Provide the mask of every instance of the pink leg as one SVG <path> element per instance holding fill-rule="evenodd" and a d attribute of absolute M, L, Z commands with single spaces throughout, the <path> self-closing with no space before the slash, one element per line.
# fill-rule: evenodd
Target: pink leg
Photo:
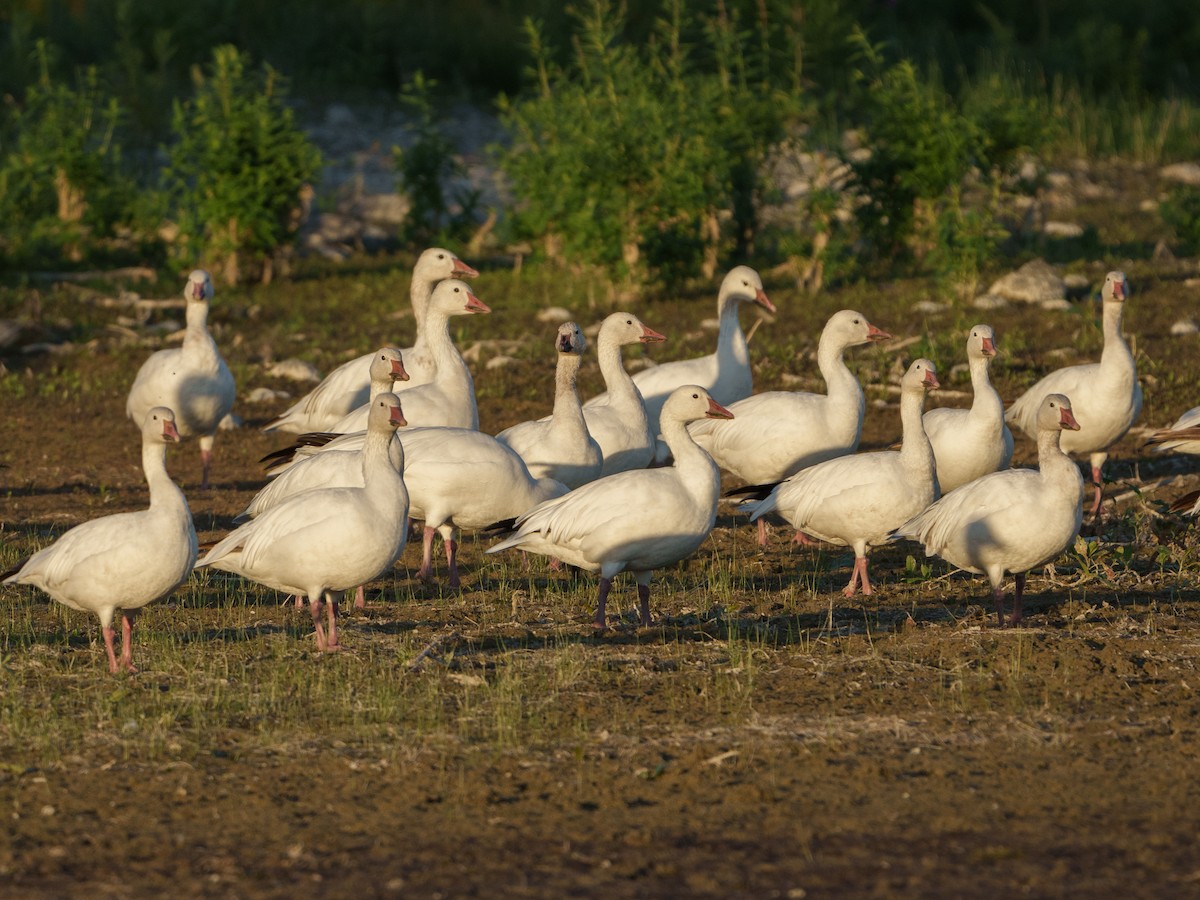
<path fill-rule="evenodd" d="M 607 599 L 611 586 L 611 579 L 602 577 L 600 579 L 596 617 L 593 624 L 596 629 L 603 630 L 606 626 L 606 621 L 605 612 Z"/>
<path fill-rule="evenodd" d="M 862 557 L 860 561 L 861 563 L 861 587 L 863 595 L 872 595 L 873 589 L 869 578 L 868 563 L 868 557 Z"/>
<path fill-rule="evenodd" d="M 119 667 L 115 653 L 114 646 L 115 630 L 110 626 L 103 626 L 102 632 L 109 662 L 109 669 L 111 674 L 115 674 L 119 671 Z"/>
<path fill-rule="evenodd" d="M 354 604 L 354 608 L 357 610 L 365 610 L 365 597 L 363 585 L 359 585 L 356 590 Z"/>
<path fill-rule="evenodd" d="M 432 548 L 435 532 L 434 528 L 426 526 L 423 532 L 423 554 L 421 566 L 417 573 L 417 577 L 424 581 L 430 580 L 433 574 L 432 563 Z"/>
<path fill-rule="evenodd" d="M 993 589 L 993 599 L 998 620 L 999 627 L 1003 628 L 1005 625 L 1004 600 L 1004 592 L 1002 586 L 998 586 Z"/>
<path fill-rule="evenodd" d="M 1091 511 L 1092 518 L 1099 518 L 1101 513 L 1102 495 L 1102 477 L 1101 468 L 1097 466 L 1092 466 L 1092 479 L 1095 486 L 1095 496 Z"/>
<path fill-rule="evenodd" d="M 768 544 L 768 535 L 766 526 L 766 522 L 764 518 L 759 518 L 757 521 L 758 536 L 757 540 L 760 547 L 766 547 Z"/>
<path fill-rule="evenodd" d="M 207 490 L 209 487 L 209 478 L 213 454 L 211 450 L 200 450 L 202 462 L 202 481 L 200 487 L 201 490 Z"/>
<path fill-rule="evenodd" d="M 297 594 L 294 598 L 294 606 L 297 611 L 303 608 L 304 599 L 303 595 Z"/>
<path fill-rule="evenodd" d="M 328 628 L 328 636 L 325 649 L 328 653 L 342 649 L 338 643 L 337 632 L 337 621 L 339 601 L 340 595 L 331 595 L 327 604 Z"/>
<path fill-rule="evenodd" d="M 1009 620 L 1009 625 L 1017 625 L 1022 621 L 1023 613 L 1023 596 L 1026 580 L 1026 573 L 1019 573 L 1014 576 L 1014 607 L 1013 614 Z"/>
<path fill-rule="evenodd" d="M 796 531 L 793 542 L 799 545 L 811 547 L 819 546 L 819 542 L 815 541 L 802 531 Z"/>
<path fill-rule="evenodd" d="M 460 578 L 457 563 L 457 556 L 458 542 L 452 539 L 445 542 L 447 562 L 449 573 L 449 586 L 453 589 L 458 589 L 460 586 Z"/>
<path fill-rule="evenodd" d="M 843 592 L 845 596 L 850 597 L 854 595 L 857 591 L 860 573 L 860 560 L 857 556 L 853 566 L 851 579 Z"/>
<path fill-rule="evenodd" d="M 120 659 L 121 667 L 130 673 L 135 673 L 139 670 L 132 664 L 132 643 L 133 623 L 137 613 L 122 611 L 122 651 Z"/>
<path fill-rule="evenodd" d="M 640 605 L 641 624 L 645 627 L 650 627 L 652 623 L 649 604 L 650 588 L 648 584 L 644 585 L 639 583 L 637 587 Z"/>
<path fill-rule="evenodd" d="M 327 641 L 324 626 L 322 622 L 323 604 L 320 598 L 315 599 L 310 597 L 310 610 L 314 624 L 314 634 L 318 651 L 324 652 L 327 648 Z"/>

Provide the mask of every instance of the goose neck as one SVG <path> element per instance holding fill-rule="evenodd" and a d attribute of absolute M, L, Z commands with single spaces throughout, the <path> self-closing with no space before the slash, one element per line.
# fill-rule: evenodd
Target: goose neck
<path fill-rule="evenodd" d="M 1101 356 L 1101 365 L 1133 367 L 1133 356 L 1122 333 L 1123 303 L 1117 302 L 1104 303 L 1103 316 L 1103 326 L 1104 344 Z"/>
<path fill-rule="evenodd" d="M 723 298 L 719 310 L 719 327 L 717 347 L 718 366 L 725 363 L 745 365 L 749 363 L 748 344 L 740 323 L 739 311 L 741 304 L 736 298 Z"/>
<path fill-rule="evenodd" d="M 581 357 L 573 353 L 564 353 L 559 355 L 556 365 L 555 392 L 552 416 L 555 423 L 574 423 L 583 428 L 584 420 L 582 409 L 577 390 L 577 375 L 582 362 Z"/>
<path fill-rule="evenodd" d="M 610 395 L 626 398 L 636 397 L 640 399 L 640 393 L 624 366 L 622 356 L 621 345 L 611 340 L 601 340 L 597 349 L 597 356 L 602 377 Z"/>
<path fill-rule="evenodd" d="M 925 467 L 932 464 L 933 458 L 932 447 L 924 428 L 923 419 L 925 400 L 925 391 L 921 390 L 906 390 L 901 393 L 900 407 L 902 434 L 901 456 L 907 466 Z"/>

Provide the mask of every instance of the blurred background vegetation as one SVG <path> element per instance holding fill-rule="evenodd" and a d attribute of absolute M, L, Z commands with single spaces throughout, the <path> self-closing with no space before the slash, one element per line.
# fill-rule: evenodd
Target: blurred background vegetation
<path fill-rule="evenodd" d="M 1006 245 L 1005 193 L 1037 191 L 1023 162 L 1115 157 L 1152 165 L 1199 157 L 1200 19 L 1193 0 L 1041 0 L 1031 3 L 943 0 L 659 0 L 625 7 L 610 0 L 580 0 L 574 7 L 550 0 L 296 0 L 287 4 L 265 0 L 9 0 L 0 11 L 0 264 L 5 271 L 132 261 L 183 268 L 214 257 L 228 281 L 270 278 L 319 186 L 320 156 L 308 143 L 294 110 L 334 102 L 382 104 L 410 110 L 416 124 L 416 144 L 396 154 L 397 187 L 410 198 L 410 219 L 397 242 L 467 241 L 486 213 L 451 184 L 462 171 L 435 115 L 435 95 L 497 111 L 506 137 L 491 155 L 512 189 L 494 239 L 532 242 L 536 253 L 642 284 L 699 274 L 756 256 L 826 258 L 831 266 L 906 265 L 969 283 Z M 761 212 L 778 199 L 764 170 L 780 153 L 829 152 L 845 162 L 846 177 L 808 192 L 792 220 L 766 223 Z M 1163 208 L 1182 245 L 1195 244 L 1197 189 L 1177 188 Z"/>

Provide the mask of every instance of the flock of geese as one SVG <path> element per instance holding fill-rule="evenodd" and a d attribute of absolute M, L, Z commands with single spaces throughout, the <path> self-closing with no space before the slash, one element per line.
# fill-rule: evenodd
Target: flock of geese
<path fill-rule="evenodd" d="M 32 584 L 63 604 L 98 615 L 111 672 L 133 671 L 131 630 L 139 609 L 177 588 L 195 568 L 218 568 L 308 601 L 318 650 L 338 649 L 337 614 L 344 595 L 388 570 L 406 548 L 410 521 L 423 523 L 421 579 L 434 578 L 434 535 L 442 536 L 450 587 L 460 586 L 456 547 L 461 529 L 484 530 L 501 538 L 487 553 L 515 548 L 600 574 L 595 625 L 603 629 L 612 579 L 627 570 L 636 578 L 642 624 L 650 625 L 650 573 L 694 553 L 715 526 L 723 470 L 750 485 L 735 491 L 766 542 L 765 517 L 782 517 L 803 543 L 818 540 L 851 547 L 856 558 L 845 595 L 873 592 L 867 562 L 871 548 L 905 537 L 963 570 L 988 576 L 1000 627 L 1021 621 L 1025 573 L 1052 560 L 1072 544 L 1081 527 L 1084 481 L 1070 454 L 1088 456 L 1095 493 L 1090 513 L 1100 515 L 1106 453 L 1137 420 L 1143 396 L 1120 324 L 1129 289 L 1123 272 L 1109 272 L 1102 287 L 1104 344 L 1100 362 L 1052 370 L 1006 410 L 987 373 L 998 344 L 991 326 L 972 327 L 965 344 L 974 396 L 969 409 L 925 409 L 926 392 L 939 386 L 935 363 L 917 358 L 900 379 L 900 448 L 857 453 L 865 409 L 864 390 L 844 361 L 847 350 L 891 337 L 856 310 L 837 311 L 822 330 L 816 359 L 826 392 L 752 392 L 750 358 L 738 311 L 746 303 L 775 311 L 755 270 L 739 265 L 725 277 L 718 295 L 719 331 L 715 353 L 627 373 L 621 348 L 665 339 L 629 312 L 612 313 L 599 326 L 596 352 L 607 391 L 581 404 L 575 381 L 588 343 L 576 322 L 562 324 L 554 336 L 556 386 L 552 414 L 491 435 L 481 432 L 471 373 L 449 334 L 451 318 L 491 312 L 465 281 L 479 274 L 447 249 L 432 248 L 418 258 L 410 287 L 417 335 L 408 349 L 383 348 L 342 365 L 263 429 L 296 434 L 295 443 L 265 458 L 270 479 L 238 517 L 235 529 L 201 553 L 188 504 L 165 467 L 166 444 L 197 436 L 207 488 L 217 425 L 231 411 L 236 386 L 206 325 L 214 287 L 206 271 L 192 271 L 185 288 L 187 326 L 181 348 L 157 351 L 142 365 L 128 395 L 127 414 L 140 428 L 150 508 L 86 521 L 1 575 L 4 584 Z M 1150 440 L 1163 450 L 1200 454 L 1199 406 Z M 1014 444 L 1010 424 L 1037 440 L 1038 468 L 1009 468 Z M 1014 574 L 1014 604 L 1006 616 L 1002 581 Z M 122 651 L 116 655 L 114 619 L 121 611 Z"/>

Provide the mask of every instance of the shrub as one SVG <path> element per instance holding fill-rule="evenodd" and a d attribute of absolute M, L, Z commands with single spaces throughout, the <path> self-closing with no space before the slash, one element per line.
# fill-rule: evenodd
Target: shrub
<path fill-rule="evenodd" d="M 294 123 L 292 111 L 284 105 L 286 88 L 282 77 L 268 65 L 251 72 L 248 59 L 230 44 L 215 48 L 209 73 L 193 70 L 194 94 L 189 100 L 174 104 L 172 122 L 174 141 L 167 150 L 168 166 L 164 174 L 180 234 L 172 252 L 185 268 L 202 258 L 230 284 L 256 277 L 269 282 L 278 256 L 287 248 L 299 229 L 302 191 L 317 175 L 321 161 L 318 153 Z"/>
<path fill-rule="evenodd" d="M 1189 185 L 1178 185 L 1172 189 L 1159 208 L 1164 222 L 1172 229 L 1179 244 L 1179 249 L 1186 253 L 1193 254 L 1200 253 L 1200 187 Z"/>

